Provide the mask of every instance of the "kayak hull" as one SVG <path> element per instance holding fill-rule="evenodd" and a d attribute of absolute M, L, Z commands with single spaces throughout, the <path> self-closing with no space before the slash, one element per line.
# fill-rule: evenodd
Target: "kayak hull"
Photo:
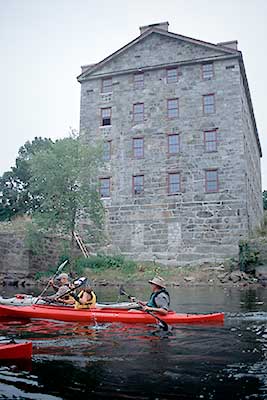
<path fill-rule="evenodd" d="M 155 318 L 150 314 L 140 310 L 129 310 L 109 308 L 97 308 L 80 310 L 76 310 L 72 307 L 39 305 L 25 306 L 15 307 L 17 306 L 8 306 L 0 305 L 0 317 L 23 318 L 53 319 L 55 320 L 79 322 L 111 322 L 134 323 L 155 323 Z M 159 318 L 170 324 L 189 323 L 223 323 L 224 319 L 224 313 L 202 314 L 179 314 L 170 310 L 166 316 L 158 315 Z"/>
<path fill-rule="evenodd" d="M 22 343 L 16 343 L 0 344 L 0 359 L 4 360 L 19 359 L 30 359 L 32 356 L 32 343 L 30 342 L 26 342 Z"/>

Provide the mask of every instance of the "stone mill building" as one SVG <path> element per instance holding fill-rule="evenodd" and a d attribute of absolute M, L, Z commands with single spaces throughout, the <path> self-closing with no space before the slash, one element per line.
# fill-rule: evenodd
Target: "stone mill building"
<path fill-rule="evenodd" d="M 140 27 L 139 36 L 97 64 L 84 66 L 78 80 L 81 85 L 80 131 L 89 143 L 101 138 L 104 144 L 102 172 L 99 177 L 100 193 L 107 211 L 106 227 L 110 241 L 109 248 L 113 253 L 121 253 L 138 260 L 154 260 L 168 265 L 191 264 L 201 261 L 218 261 L 237 254 L 239 240 L 249 235 L 261 222 L 263 215 L 260 160 L 261 148 L 243 59 L 235 41 L 214 44 L 169 32 L 167 22 Z"/>

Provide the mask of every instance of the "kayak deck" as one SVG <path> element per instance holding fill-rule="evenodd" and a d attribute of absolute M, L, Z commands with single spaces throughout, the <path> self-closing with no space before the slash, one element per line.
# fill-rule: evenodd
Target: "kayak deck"
<path fill-rule="evenodd" d="M 0 295 L 0 305 L 24 306 L 29 305 L 36 305 L 34 304 L 43 305 L 47 305 L 47 303 L 46 302 L 31 295 L 22 294 L 18 294 L 13 297 L 9 298 L 4 298 Z M 137 308 L 138 304 L 137 303 L 129 302 L 114 302 L 110 303 L 96 303 L 97 308 L 108 308 L 110 307 L 118 309 L 128 309 Z M 55 302 L 54 306 L 59 304 Z"/>
<path fill-rule="evenodd" d="M 0 305 L 0 317 L 51 319 L 64 321 L 91 322 L 111 322 L 134 323 L 155 323 L 155 318 L 151 315 L 141 310 L 129 310 L 108 308 L 94 308 L 90 309 L 76 310 L 72 307 L 60 306 L 34 305 L 28 306 L 8 306 Z M 171 324 L 184 323 L 222 323 L 224 320 L 224 313 L 200 314 L 179 314 L 173 311 L 169 311 L 167 315 L 157 314 L 159 318 L 166 322 Z"/>

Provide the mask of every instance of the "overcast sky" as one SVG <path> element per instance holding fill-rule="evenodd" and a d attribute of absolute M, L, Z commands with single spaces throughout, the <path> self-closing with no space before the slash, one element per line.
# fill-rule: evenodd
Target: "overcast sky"
<path fill-rule="evenodd" d="M 267 27 L 267 0 L 69 0 L 0 0 L 0 93 L 1 128 L 0 163 L 0 176 L 14 165 L 19 147 L 36 136 L 47 137 L 54 139 L 67 136 L 70 128 L 79 129 L 80 86 L 76 79 L 80 72 L 80 65 L 98 62 L 138 36 L 140 26 L 163 21 L 169 21 L 169 31 L 213 43 L 238 39 L 238 46 L 243 54 L 260 138 L 263 152 L 262 165 L 263 189 L 267 189 L 267 141 L 265 135 L 267 128 L 267 113 L 266 100 L 267 78 L 266 70 L 267 60 L 266 49 Z"/>

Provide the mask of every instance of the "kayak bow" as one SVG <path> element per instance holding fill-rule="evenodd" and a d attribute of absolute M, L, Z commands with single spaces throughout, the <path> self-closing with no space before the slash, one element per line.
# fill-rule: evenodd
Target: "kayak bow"
<path fill-rule="evenodd" d="M 14 343 L 0 344 L 0 359 L 27 359 L 31 358 L 32 354 L 32 342 L 26 342 L 22 343 Z"/>

